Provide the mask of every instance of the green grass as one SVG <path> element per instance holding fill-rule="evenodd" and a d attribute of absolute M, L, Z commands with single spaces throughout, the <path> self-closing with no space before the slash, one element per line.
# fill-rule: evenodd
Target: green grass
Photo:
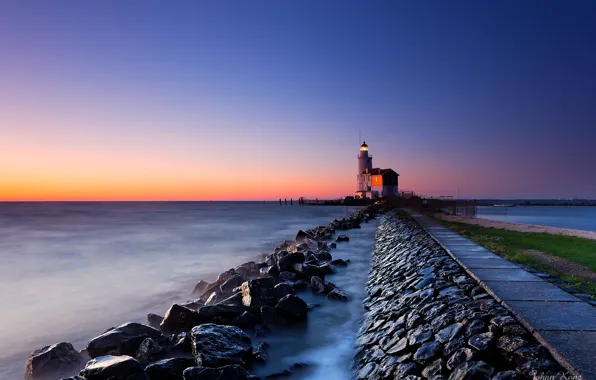
<path fill-rule="evenodd" d="M 484 227 L 461 223 L 447 222 L 440 219 L 434 219 L 459 234 L 468 238 L 491 251 L 502 256 L 511 261 L 529 266 L 536 269 L 559 277 L 570 286 L 582 291 L 596 296 L 596 282 L 592 282 L 587 279 L 561 273 L 554 268 L 539 261 L 523 251 L 529 249 L 537 250 L 550 255 L 559 257 L 585 266 L 592 271 L 596 273 L 596 241 L 577 237 L 513 231 Z"/>

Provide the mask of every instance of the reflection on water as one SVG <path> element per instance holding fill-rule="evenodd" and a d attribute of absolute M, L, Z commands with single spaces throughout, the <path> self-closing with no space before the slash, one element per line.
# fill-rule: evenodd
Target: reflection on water
<path fill-rule="evenodd" d="M 0 203 L 0 316 L 0 379 L 17 379 L 22 377 L 28 354 L 35 349 L 64 340 L 71 341 L 78 350 L 91 338 L 111 327 L 127 321 L 143 321 L 147 312 L 162 314 L 173 302 L 187 299 L 189 292 L 199 279 L 212 280 L 222 271 L 257 257 L 260 253 L 269 251 L 286 238 L 292 238 L 299 228 L 310 228 L 344 216 L 347 211 L 342 207 L 316 207 L 280 206 L 274 203 L 190 202 L 171 203 L 161 202 L 108 202 L 104 203 Z"/>

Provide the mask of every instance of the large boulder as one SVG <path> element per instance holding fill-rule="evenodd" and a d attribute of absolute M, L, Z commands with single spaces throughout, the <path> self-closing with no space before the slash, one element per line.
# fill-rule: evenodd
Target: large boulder
<path fill-rule="evenodd" d="M 220 274 L 217 279 L 215 283 L 219 285 L 223 284 L 226 281 L 235 274 L 236 274 L 235 269 L 232 268 Z"/>
<path fill-rule="evenodd" d="M 248 308 L 242 305 L 224 304 L 219 304 L 211 306 L 205 306 L 199 309 L 197 313 L 200 323 L 195 324 L 195 326 L 204 323 L 210 323 L 227 324 L 244 313 Z"/>
<path fill-rule="evenodd" d="M 316 276 L 312 276 L 310 280 L 311 287 L 313 292 L 316 293 L 323 293 L 325 290 L 325 285 L 323 281 L 320 277 Z"/>
<path fill-rule="evenodd" d="M 150 312 L 147 316 L 147 324 L 151 327 L 155 328 L 156 329 L 160 329 L 160 325 L 164 318 L 161 316 L 151 313 Z"/>
<path fill-rule="evenodd" d="M 189 331 L 195 326 L 199 325 L 203 320 L 197 311 L 188 308 L 174 303 L 166 313 L 164 318 L 160 326 L 162 331 L 170 333 L 174 333 L 184 331 Z"/>
<path fill-rule="evenodd" d="M 193 328 L 191 331 L 192 349 L 193 355 L 197 364 L 203 367 L 217 367 L 232 364 L 246 365 L 249 362 L 252 355 L 252 346 L 250 337 L 239 328 L 234 326 L 217 325 L 208 323 Z"/>
<path fill-rule="evenodd" d="M 205 302 L 212 296 L 214 292 L 218 295 L 222 293 L 221 290 L 220 285 L 219 283 L 215 283 L 208 286 L 203 293 L 198 299 L 204 302 Z"/>
<path fill-rule="evenodd" d="M 191 367 L 184 370 L 184 380 L 247 380 L 253 378 L 244 368 L 239 365 L 226 365 L 218 368 L 198 367 Z"/>
<path fill-rule="evenodd" d="M 196 311 L 199 308 L 205 305 L 205 301 L 204 301 L 200 299 L 196 299 L 194 300 L 186 301 L 182 303 L 179 305 Z M 163 316 L 162 319 L 163 321 Z"/>
<path fill-rule="evenodd" d="M 210 285 L 210 284 L 202 280 L 200 280 L 195 286 L 191 294 L 193 297 L 197 297 L 201 296 Z"/>
<path fill-rule="evenodd" d="M 170 343 L 169 347 L 171 347 L 172 351 L 179 352 L 192 352 L 190 333 L 188 332 L 182 332 L 178 334 L 172 335 L 168 338 Z"/>
<path fill-rule="evenodd" d="M 293 272 L 287 271 L 283 271 L 285 272 L 280 272 L 278 276 L 279 281 L 284 282 L 284 281 L 288 281 L 293 282 L 299 280 L 300 277 L 299 274 Z"/>
<path fill-rule="evenodd" d="M 261 307 L 260 312 L 260 316 L 262 323 L 266 326 L 270 326 L 274 325 L 281 326 L 287 325 L 288 323 L 287 319 L 272 307 L 267 305 Z"/>
<path fill-rule="evenodd" d="M 134 356 L 141 343 L 147 338 L 156 338 L 161 336 L 161 332 L 151 327 L 137 323 L 126 323 L 99 336 L 91 340 L 88 344 L 86 349 L 91 358 L 107 355 L 125 355 Z"/>
<path fill-rule="evenodd" d="M 289 294 L 282 298 L 278 303 L 275 308 L 275 309 L 279 314 L 283 315 L 286 319 L 294 321 L 302 321 L 307 318 L 307 314 L 308 308 L 306 303 L 300 298 L 292 294 Z"/>
<path fill-rule="evenodd" d="M 171 358 L 158 361 L 146 367 L 145 371 L 150 380 L 182 380 L 183 373 L 186 368 L 197 366 L 193 359 L 189 358 L 175 357 L 177 358 Z"/>
<path fill-rule="evenodd" d="M 82 376 L 87 380 L 150 380 L 138 361 L 129 356 L 116 356 L 106 355 L 90 360 L 80 374 Z"/>
<path fill-rule="evenodd" d="M 239 291 L 229 297 L 218 302 L 218 304 L 224 305 L 241 306 L 243 305 L 242 300 L 242 293 Z"/>
<path fill-rule="evenodd" d="M 243 303 L 245 306 L 253 308 L 259 308 L 264 305 L 274 306 L 277 300 L 275 296 L 274 287 L 276 283 L 272 278 L 260 278 L 256 279 L 250 280 L 242 284 L 241 290 L 242 288 Z"/>
<path fill-rule="evenodd" d="M 67 375 L 80 368 L 82 363 L 82 359 L 80 355 L 69 342 L 63 342 L 53 345 L 44 347 L 33 352 L 29 357 L 26 368 L 25 378 L 29 380 L 48 378 L 56 378 L 62 375 Z"/>
<path fill-rule="evenodd" d="M 143 365 L 147 365 L 157 360 L 161 359 L 166 352 L 166 349 L 159 344 L 155 339 L 151 338 L 146 338 L 141 344 L 137 350 L 136 359 Z"/>
<path fill-rule="evenodd" d="M 336 289 L 331 290 L 327 296 L 327 298 L 331 300 L 348 301 L 350 300 L 350 296 L 345 291 L 338 288 L 334 288 Z"/>
<path fill-rule="evenodd" d="M 289 294 L 295 294 L 294 288 L 290 285 L 286 283 L 281 283 L 276 285 L 275 284 L 274 290 L 277 301 L 281 300 L 284 297 Z"/>
<path fill-rule="evenodd" d="M 232 292 L 234 288 L 238 287 L 245 281 L 245 277 L 240 274 L 236 273 L 231 276 L 224 282 L 220 285 L 220 288 L 223 294 L 228 294 Z"/>
<path fill-rule="evenodd" d="M 277 277 L 279 273 L 279 269 L 276 265 L 272 265 L 270 266 L 264 267 L 260 269 L 260 276 L 265 277 L 271 278 L 273 277 Z"/>
<path fill-rule="evenodd" d="M 260 268 L 262 267 L 261 264 L 258 264 L 253 261 L 248 262 L 240 265 L 235 268 L 236 273 L 242 275 L 246 278 L 251 278 L 258 277 Z"/>
<path fill-rule="evenodd" d="M 265 363 L 268 357 L 268 351 L 270 347 L 270 345 L 266 342 L 263 341 L 258 343 L 253 347 L 253 362 Z"/>
<path fill-rule="evenodd" d="M 305 264 L 294 264 L 293 269 L 297 272 L 301 274 L 302 276 L 310 279 L 313 276 L 317 276 L 321 278 L 322 279 L 324 279 L 325 275 L 324 271 L 318 266 L 313 264 L 303 263 Z"/>
<path fill-rule="evenodd" d="M 277 258 L 277 266 L 280 272 L 292 270 L 294 264 L 301 263 L 305 261 L 305 256 L 300 252 L 286 252 L 286 254 Z"/>
<path fill-rule="evenodd" d="M 295 237 L 295 239 L 296 241 L 301 243 L 302 242 L 307 241 L 310 239 L 314 239 L 314 236 L 302 230 L 299 230 Z"/>
<path fill-rule="evenodd" d="M 332 256 L 329 251 L 325 249 L 322 249 L 315 253 L 315 257 L 320 261 L 329 262 L 332 260 Z"/>
<path fill-rule="evenodd" d="M 328 263 L 327 263 L 320 265 L 320 267 L 326 275 L 328 274 L 332 274 L 336 273 L 336 271 L 334 267 Z"/>
<path fill-rule="evenodd" d="M 252 311 L 251 310 L 247 310 L 242 314 L 233 320 L 232 319 L 231 325 L 232 325 L 244 328 L 252 327 L 256 324 L 256 319 Z"/>
<path fill-rule="evenodd" d="M 213 290 L 205 302 L 204 306 L 214 305 L 216 304 L 225 298 L 225 296 L 223 292 L 222 292 L 221 289 L 214 291 Z"/>
<path fill-rule="evenodd" d="M 330 262 L 331 265 L 337 267 L 347 267 L 348 263 L 342 259 L 335 259 Z"/>

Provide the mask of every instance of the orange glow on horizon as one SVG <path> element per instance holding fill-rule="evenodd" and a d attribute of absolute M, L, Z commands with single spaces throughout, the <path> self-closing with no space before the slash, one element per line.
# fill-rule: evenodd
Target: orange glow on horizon
<path fill-rule="evenodd" d="M 218 186 L 202 184 L 195 181 L 174 181 L 162 182 L 154 179 L 137 182 L 102 183 L 98 181 L 67 181 L 41 182 L 32 180 L 9 183 L 0 181 L 0 201 L 156 201 L 247 200 L 261 201 L 266 200 L 276 200 L 280 198 L 318 197 L 322 199 L 327 198 L 334 198 L 353 194 L 349 191 L 351 186 L 321 187 L 315 185 L 295 182 L 277 183 L 245 183 L 240 189 L 228 183 L 223 184 L 220 178 L 217 182 Z"/>

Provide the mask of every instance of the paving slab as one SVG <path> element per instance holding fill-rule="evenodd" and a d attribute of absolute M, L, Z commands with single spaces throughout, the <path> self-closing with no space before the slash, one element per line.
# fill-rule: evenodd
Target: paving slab
<path fill-rule="evenodd" d="M 529 281 L 543 281 L 540 277 L 535 276 L 520 268 L 511 269 L 475 269 L 472 271 L 474 276 L 475 276 L 483 282 L 488 281 L 506 281 L 510 282 Z"/>
<path fill-rule="evenodd" d="M 489 251 L 479 251 L 475 250 L 473 251 L 460 251 L 457 253 L 451 253 L 457 258 L 468 258 L 489 259 L 495 259 L 500 257 L 494 254 Z"/>
<path fill-rule="evenodd" d="M 592 380 L 596 379 L 596 332 L 558 331 L 546 331 L 539 334 L 547 345 L 555 348 L 571 366 L 584 375 L 584 380 Z"/>
<path fill-rule="evenodd" d="M 462 264 L 471 269 L 508 269 L 506 268 L 515 269 L 520 268 L 514 264 L 495 255 L 495 257 L 487 258 L 480 258 L 472 256 L 466 257 L 458 257 Z"/>
<path fill-rule="evenodd" d="M 455 248 L 460 247 L 464 248 L 467 247 L 475 247 L 479 246 L 475 243 L 470 241 L 462 241 L 450 240 L 441 238 L 437 238 L 443 245 L 447 246 L 451 246 Z"/>
<path fill-rule="evenodd" d="M 443 242 L 439 239 L 443 246 L 447 247 L 452 253 L 456 254 L 460 251 L 464 252 L 477 251 L 488 251 L 488 250 L 482 247 L 475 244 L 476 245 L 469 245 L 447 244 L 443 244 Z"/>
<path fill-rule="evenodd" d="M 436 238 L 441 242 L 441 244 L 445 246 L 452 247 L 455 249 L 462 248 L 460 249 L 465 249 L 466 247 L 473 248 L 477 247 L 479 246 L 475 243 L 471 242 L 457 241 L 451 241 L 440 238 Z"/>
<path fill-rule="evenodd" d="M 578 298 L 573 296 L 554 285 L 545 281 L 510 282 L 496 281 L 486 281 L 485 284 L 496 297 L 503 301 L 553 301 L 582 302 Z"/>
<path fill-rule="evenodd" d="M 519 268 L 508 267 L 508 261 L 473 243 L 469 244 L 464 237 L 458 238 L 431 228 L 440 224 L 417 212 L 408 211 L 420 225 L 424 228 L 474 277 L 480 280 L 482 285 L 516 316 L 549 350 L 558 361 L 573 374 L 580 375 L 576 379 L 596 380 L 596 308 L 546 281 Z"/>
<path fill-rule="evenodd" d="M 561 330 L 584 331 L 596 331 L 596 309 L 592 306 L 584 302 L 535 301 L 507 301 L 506 303 L 516 315 L 525 321 L 535 329 L 540 330 Z"/>

